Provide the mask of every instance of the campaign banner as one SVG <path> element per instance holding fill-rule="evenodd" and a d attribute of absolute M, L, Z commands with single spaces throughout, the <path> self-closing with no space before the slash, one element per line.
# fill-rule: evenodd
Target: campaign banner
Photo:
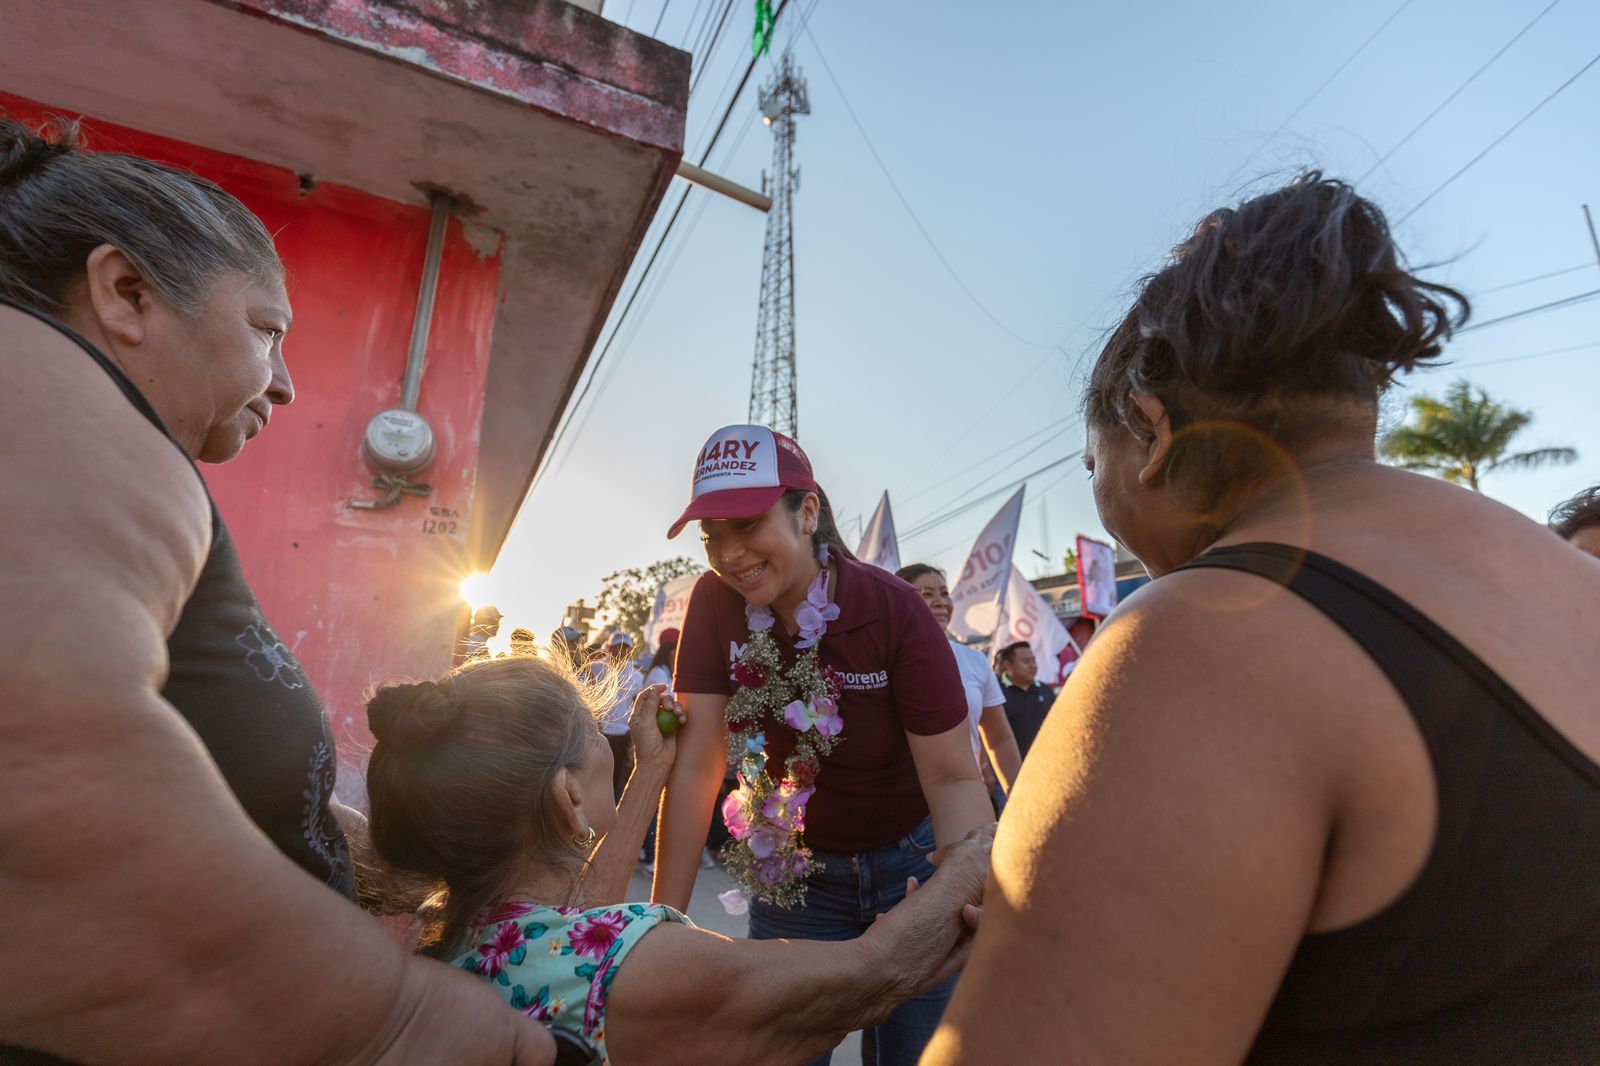
<path fill-rule="evenodd" d="M 1038 662 L 1038 681 L 1051 686 L 1059 685 L 1081 654 L 1076 642 L 1037 590 L 1013 563 L 1005 597 L 1004 611 L 993 642 L 995 652 L 1019 641 L 1028 642 Z"/>
<path fill-rule="evenodd" d="M 892 573 L 901 569 L 901 564 L 897 536 L 887 491 L 885 491 L 872 518 L 866 528 L 856 552 L 858 560 L 879 567 Z"/>
<path fill-rule="evenodd" d="M 1118 602 L 1118 594 L 1115 570 L 1115 550 L 1112 545 L 1080 535 L 1076 538 L 1077 572 L 1081 598 L 1081 610 L 1084 615 L 1103 619 L 1114 610 Z"/>
<path fill-rule="evenodd" d="M 967 558 L 960 577 L 952 591 L 953 609 L 949 631 L 959 640 L 990 637 L 999 623 L 1016 540 L 1026 485 L 1023 485 L 1000 509 L 980 534 Z"/>
<path fill-rule="evenodd" d="M 670 628 L 682 629 L 686 615 L 691 592 L 700 575 L 696 573 L 668 581 L 658 588 L 651 615 L 644 628 L 644 639 L 653 648 L 658 647 L 658 635 L 663 631 Z"/>

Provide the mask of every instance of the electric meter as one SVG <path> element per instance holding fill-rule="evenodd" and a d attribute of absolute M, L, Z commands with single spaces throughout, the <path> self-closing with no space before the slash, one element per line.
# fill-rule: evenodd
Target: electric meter
<path fill-rule="evenodd" d="M 368 461 L 381 472 L 408 477 L 426 468 L 435 456 L 435 436 L 427 421 L 415 411 L 402 407 L 381 411 L 372 418 L 365 431 L 362 450 Z"/>

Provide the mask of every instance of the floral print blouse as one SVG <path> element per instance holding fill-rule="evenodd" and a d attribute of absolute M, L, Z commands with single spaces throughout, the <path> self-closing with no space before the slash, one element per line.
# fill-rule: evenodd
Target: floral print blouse
<path fill-rule="evenodd" d="M 455 957 L 452 964 L 483 977 L 515 1008 L 532 1017 L 580 1032 L 599 1052 L 602 1063 L 610 1063 L 605 1042 L 605 1013 L 609 989 L 625 956 L 649 930 L 666 921 L 693 925 L 684 914 L 668 906 L 631 903 L 587 909 L 545 906 L 529 902 L 507 902 L 486 916 L 484 923 L 473 930 L 469 949 Z"/>

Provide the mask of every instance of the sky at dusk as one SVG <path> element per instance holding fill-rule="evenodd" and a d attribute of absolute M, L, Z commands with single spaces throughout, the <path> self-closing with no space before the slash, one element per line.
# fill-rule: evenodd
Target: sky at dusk
<path fill-rule="evenodd" d="M 795 205 L 799 435 L 852 543 L 885 488 L 893 500 L 904 558 L 958 571 L 971 542 L 1009 490 L 913 537 L 905 533 L 1061 458 L 1073 457 L 1029 479 L 1016 558 L 1029 577 L 1057 571 L 1074 534 L 1103 535 L 1079 459 L 1078 389 L 1101 336 L 1126 307 L 1133 286 L 1206 211 L 1283 181 L 1307 165 L 1353 180 L 1388 211 L 1410 261 L 1471 296 L 1478 323 L 1600 288 L 1600 267 L 1579 205 L 1600 209 L 1600 64 L 1579 74 L 1600 52 L 1600 4 L 1576 0 L 1354 0 L 1338 5 L 1259 0 L 993 5 L 898 0 L 793 0 L 778 29 L 808 81 L 813 114 L 799 119 L 796 154 L 802 177 Z M 704 561 L 693 529 L 669 543 L 664 532 L 688 498 L 691 462 L 711 430 L 746 420 L 765 215 L 697 190 L 603 363 L 525 505 L 487 587 L 510 620 L 548 634 L 569 602 L 596 594 L 605 573 L 683 553 Z M 1467 331 L 1447 349 L 1451 365 L 1411 376 L 1385 405 L 1395 419 L 1414 390 L 1440 392 L 1459 375 L 1537 417 L 1518 446 L 1572 445 L 1577 465 L 1489 476 L 1487 494 L 1541 521 L 1551 505 L 1600 478 L 1600 298 Z M 691 102 L 686 157 L 697 162 L 750 54 L 751 5 L 739 0 Z M 765 58 L 707 164 L 736 181 L 758 187 L 773 144 L 755 109 L 755 88 L 773 69 Z M 687 48 L 711 1 L 637 0 L 608 0 L 606 17 Z M 674 182 L 602 336 L 602 345 L 683 187 Z M 1415 127 L 1547 7 L 1530 29 L 1418 131 Z M 1572 77 L 1579 76 L 1496 146 L 1492 143 Z"/>

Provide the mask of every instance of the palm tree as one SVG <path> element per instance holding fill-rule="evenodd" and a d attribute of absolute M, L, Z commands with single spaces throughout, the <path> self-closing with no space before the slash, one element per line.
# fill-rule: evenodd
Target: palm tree
<path fill-rule="evenodd" d="M 1480 479 L 1489 472 L 1503 468 L 1529 469 L 1548 464 L 1567 464 L 1577 460 L 1577 451 L 1568 447 L 1550 447 L 1512 453 L 1508 452 L 1512 440 L 1532 422 L 1532 414 L 1503 406 L 1462 378 L 1451 385 L 1442 400 L 1423 394 L 1410 400 L 1416 424 L 1397 427 L 1380 444 L 1382 455 L 1405 469 L 1432 473 L 1454 483 L 1465 482 L 1472 490 L 1481 492 Z"/>

